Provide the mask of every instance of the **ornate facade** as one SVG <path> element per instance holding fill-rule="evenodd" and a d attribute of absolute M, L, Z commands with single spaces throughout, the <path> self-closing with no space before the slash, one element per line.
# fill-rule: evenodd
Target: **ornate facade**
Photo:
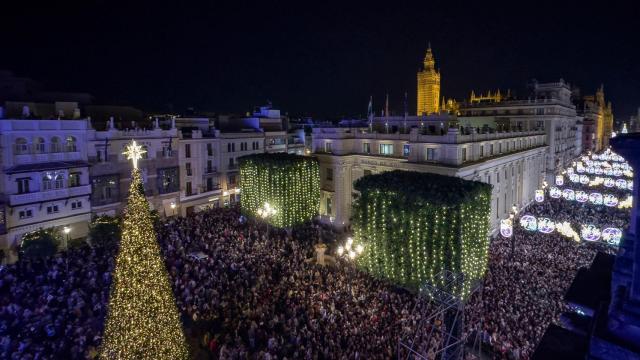
<path fill-rule="evenodd" d="M 440 75 L 439 71 L 435 69 L 435 62 L 430 45 L 426 53 L 423 63 L 423 69 L 417 73 L 417 115 L 430 114 L 440 112 Z"/>

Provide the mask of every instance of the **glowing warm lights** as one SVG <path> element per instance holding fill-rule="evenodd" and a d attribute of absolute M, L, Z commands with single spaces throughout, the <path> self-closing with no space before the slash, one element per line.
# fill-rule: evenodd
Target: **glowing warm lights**
<path fill-rule="evenodd" d="M 559 188 L 555 187 L 551 187 L 550 190 L 550 195 L 551 197 L 556 199 L 561 197 L 562 196 L 562 192 Z"/>
<path fill-rule="evenodd" d="M 564 176 L 562 175 L 557 175 L 555 179 L 555 184 L 558 186 L 562 186 L 564 183 Z"/>
<path fill-rule="evenodd" d="M 520 224 L 525 230 L 532 231 L 536 231 L 537 229 L 537 220 L 534 216 L 530 215 L 525 215 L 520 218 Z"/>
<path fill-rule="evenodd" d="M 576 201 L 579 202 L 583 203 L 588 201 L 589 200 L 589 196 L 586 192 L 582 191 L 576 191 L 575 196 Z"/>
<path fill-rule="evenodd" d="M 418 287 L 428 281 L 436 285 L 441 284 L 443 280 L 435 276 L 444 270 L 464 273 L 464 285 L 455 292 L 463 297 L 467 294 L 472 283 L 484 276 L 488 263 L 488 241 L 491 189 L 487 184 L 431 174 L 402 171 L 392 171 L 359 178 L 353 188 L 361 193 L 353 205 L 353 220 L 354 238 L 363 240 L 365 251 L 357 260 L 358 265 L 374 276 L 413 288 Z"/>
<path fill-rule="evenodd" d="M 535 193 L 534 198 L 536 202 L 543 202 L 544 200 L 544 190 L 536 190 Z"/>
<path fill-rule="evenodd" d="M 594 193 L 589 194 L 589 202 L 590 202 L 595 205 L 599 205 L 603 204 L 603 197 L 601 193 L 596 192 Z"/>
<path fill-rule="evenodd" d="M 269 223 L 279 227 L 290 227 L 313 219 L 319 213 L 320 199 L 320 180 L 318 160 L 312 157 L 287 154 L 257 154 L 240 158 L 240 178 L 242 185 L 241 207 L 244 214 L 260 217 Z"/>
<path fill-rule="evenodd" d="M 132 140 L 131 144 L 126 146 L 125 150 L 122 155 L 126 155 L 127 159 L 128 160 L 132 160 L 133 167 L 134 169 L 138 169 L 138 160 L 142 158 L 142 155 L 147 152 L 145 151 L 143 146 L 137 144 L 136 140 Z"/>
<path fill-rule="evenodd" d="M 618 246 L 622 237 L 622 232 L 620 229 L 616 228 L 605 228 L 602 232 L 602 240 L 610 244 L 611 245 Z"/>
<path fill-rule="evenodd" d="M 148 203 L 142 191 L 142 183 L 140 171 L 134 165 L 129 197 L 123 223 L 121 242 L 114 270 L 103 340 L 100 352 L 101 359 L 189 359 L 188 350 L 178 310 L 175 303 L 168 275 L 156 237 Z M 132 159 L 135 165 L 136 158 L 134 149 Z"/>
<path fill-rule="evenodd" d="M 612 207 L 616 206 L 618 203 L 618 199 L 615 195 L 609 194 L 605 194 L 603 197 L 603 204 L 607 206 Z"/>
<path fill-rule="evenodd" d="M 538 231 L 544 233 L 548 233 L 546 234 L 553 232 L 555 228 L 555 223 L 551 220 L 548 218 L 538 218 L 537 222 L 538 224 Z"/>

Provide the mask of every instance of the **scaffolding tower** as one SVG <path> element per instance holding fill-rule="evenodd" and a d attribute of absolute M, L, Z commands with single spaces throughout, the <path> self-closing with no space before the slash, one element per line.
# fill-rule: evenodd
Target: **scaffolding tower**
<path fill-rule="evenodd" d="M 450 360 L 461 360 L 465 354 L 474 354 L 480 359 L 481 344 L 479 334 L 476 330 L 468 337 L 463 336 L 464 326 L 464 311 L 465 299 L 471 298 L 481 287 L 481 283 L 473 287 L 469 294 L 463 299 L 460 295 L 460 289 L 463 289 L 464 277 L 463 273 L 455 273 L 448 270 L 444 270 L 436 274 L 436 279 L 441 279 L 440 284 L 425 283 L 419 290 L 418 298 L 412 312 L 412 319 L 420 319 L 411 333 L 407 332 L 399 341 L 397 351 L 397 359 L 416 360 L 431 360 L 435 359 Z M 476 329 L 481 328 L 475 325 Z"/>

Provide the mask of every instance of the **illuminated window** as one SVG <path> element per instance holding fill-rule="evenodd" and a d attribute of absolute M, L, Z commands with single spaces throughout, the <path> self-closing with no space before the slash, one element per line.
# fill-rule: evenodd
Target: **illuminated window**
<path fill-rule="evenodd" d="M 332 143 L 330 142 L 326 142 L 325 145 L 325 152 L 330 153 L 332 153 Z"/>
<path fill-rule="evenodd" d="M 435 160 L 435 149 L 431 148 L 427 148 L 427 160 L 431 161 Z"/>
<path fill-rule="evenodd" d="M 371 150 L 370 143 L 363 143 L 363 153 L 368 154 L 372 153 L 371 152 Z"/>
<path fill-rule="evenodd" d="M 26 139 L 22 138 L 18 138 L 15 143 L 15 152 L 17 155 L 24 154 L 28 153 L 28 143 Z"/>
<path fill-rule="evenodd" d="M 326 180 L 331 181 L 333 180 L 333 170 L 334 169 L 330 168 L 325 169 L 327 170 L 326 175 Z"/>
<path fill-rule="evenodd" d="M 76 152 L 77 150 L 77 142 L 75 137 L 71 136 L 67 136 L 65 142 L 65 147 L 67 152 Z"/>
<path fill-rule="evenodd" d="M 33 210 L 31 209 L 27 209 L 19 211 L 19 218 L 22 219 L 29 218 L 33 217 Z"/>
<path fill-rule="evenodd" d="M 408 157 L 410 154 L 410 144 L 404 144 L 403 147 L 403 155 L 404 157 Z"/>
<path fill-rule="evenodd" d="M 379 151 L 381 155 L 393 155 L 393 144 L 380 144 L 379 147 Z"/>

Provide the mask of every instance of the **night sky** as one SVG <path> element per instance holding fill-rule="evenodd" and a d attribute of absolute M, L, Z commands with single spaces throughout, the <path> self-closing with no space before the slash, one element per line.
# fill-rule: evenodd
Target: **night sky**
<path fill-rule="evenodd" d="M 408 91 L 410 112 L 415 112 L 416 75 L 429 40 L 442 74 L 442 95 L 461 99 L 471 92 L 511 88 L 526 98 L 525 86 L 528 80 L 555 81 L 561 77 L 581 88 L 583 94 L 592 93 L 604 82 L 606 99 L 612 100 L 616 117 L 626 118 L 640 106 L 640 11 L 638 6 L 618 7 L 603 2 L 592 8 L 585 2 L 571 6 L 556 3 L 526 2 L 526 7 L 493 6 L 493 2 L 460 5 L 422 1 L 420 5 L 389 1 L 381 5 L 369 3 L 355 5 L 335 4 L 312 8 L 289 4 L 271 5 L 228 2 L 185 7 L 184 2 L 117 5 L 111 0 L 63 5 L 56 1 L 44 8 L 25 3 L 23 9 L 8 9 L 0 22 L 1 45 L 0 68 L 43 82 L 48 90 L 88 92 L 96 96 L 96 103 L 133 105 L 148 111 L 182 111 L 189 106 L 201 111 L 244 112 L 271 99 L 274 106 L 294 116 L 310 115 L 319 118 L 365 115 L 369 96 L 374 95 L 374 110 L 380 111 L 385 93 L 389 91 L 391 110 L 401 113 L 403 93 Z"/>

